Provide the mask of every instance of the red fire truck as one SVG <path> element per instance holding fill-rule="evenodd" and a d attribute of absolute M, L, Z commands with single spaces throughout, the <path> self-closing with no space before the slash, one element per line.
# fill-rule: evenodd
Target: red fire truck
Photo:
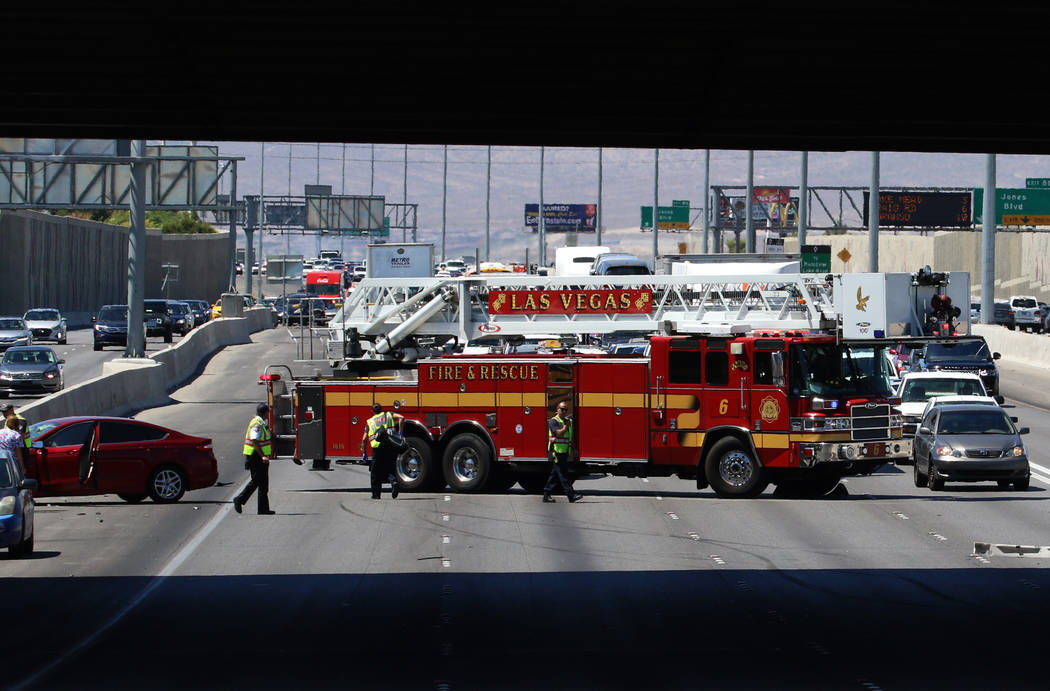
<path fill-rule="evenodd" d="M 329 376 L 295 380 L 286 366 L 269 366 L 262 376 L 269 389 L 279 447 L 318 468 L 359 458 L 359 445 L 374 402 L 405 416 L 409 449 L 398 459 L 397 473 L 406 490 L 433 490 L 447 485 L 459 492 L 503 490 L 517 482 L 530 491 L 540 490 L 547 475 L 547 422 L 560 402 L 568 402 L 574 418 L 576 472 L 630 476 L 678 476 L 725 497 L 755 497 L 771 483 L 805 494 L 825 494 L 846 474 L 912 455 L 891 386 L 892 367 L 888 352 L 896 342 L 863 318 L 871 337 L 843 340 L 836 324 L 840 315 L 831 298 L 818 290 L 819 280 L 777 278 L 775 284 L 720 278 L 722 313 L 682 277 L 617 277 L 617 285 L 591 278 L 556 279 L 514 278 L 437 279 L 423 287 L 366 283 L 347 300 L 343 325 L 349 357 Z M 647 320 L 673 333 L 655 333 L 645 355 L 617 356 L 586 354 L 556 345 L 547 352 L 466 355 L 450 352 L 448 334 L 550 331 L 588 333 L 605 322 L 604 331 L 635 330 Z M 741 320 L 782 322 L 797 328 L 747 328 Z M 868 311 L 868 301 L 886 303 L 861 286 L 855 302 Z M 711 309 L 703 314 L 682 311 L 706 300 Z M 367 353 L 360 344 L 373 339 Z"/>

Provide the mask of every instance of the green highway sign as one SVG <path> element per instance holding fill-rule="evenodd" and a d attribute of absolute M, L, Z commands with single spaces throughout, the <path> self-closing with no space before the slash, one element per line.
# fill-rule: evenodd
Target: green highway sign
<path fill-rule="evenodd" d="M 690 226 L 689 214 L 690 210 L 690 200 L 674 200 L 671 207 L 659 206 L 659 229 L 689 230 Z M 641 206 L 640 229 L 652 229 L 652 206 Z"/>
<path fill-rule="evenodd" d="M 813 273 L 826 274 L 831 272 L 831 245 L 803 245 L 801 248 L 801 258 L 800 267 L 801 273 Z"/>
<path fill-rule="evenodd" d="M 1050 178 L 1026 178 L 1026 189 L 1050 189 Z"/>
<path fill-rule="evenodd" d="M 1050 188 L 996 188 L 996 225 L 1045 225 L 1046 217 L 1050 217 Z M 974 223 L 979 224 L 983 223 L 983 188 L 974 188 Z"/>

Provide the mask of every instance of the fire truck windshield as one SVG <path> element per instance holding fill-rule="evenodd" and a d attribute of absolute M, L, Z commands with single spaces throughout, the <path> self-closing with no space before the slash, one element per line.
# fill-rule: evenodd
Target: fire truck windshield
<path fill-rule="evenodd" d="M 815 396 L 827 398 L 840 398 L 852 396 L 864 396 L 887 397 L 893 394 L 891 365 L 887 355 L 890 346 L 855 346 L 826 343 L 822 344 L 796 344 L 791 347 L 788 376 L 792 395 L 802 397 Z"/>

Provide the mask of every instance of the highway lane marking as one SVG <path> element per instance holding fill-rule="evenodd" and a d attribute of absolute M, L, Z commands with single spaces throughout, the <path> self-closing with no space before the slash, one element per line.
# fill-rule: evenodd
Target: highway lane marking
<path fill-rule="evenodd" d="M 214 530 L 225 516 L 231 512 L 233 507 L 232 503 L 224 503 L 213 517 L 166 565 L 133 600 L 128 603 L 94 632 L 25 679 L 11 687 L 12 691 L 24 689 L 36 683 L 68 660 L 89 647 L 105 633 L 119 622 L 171 576 Z M 248 479 L 241 486 L 238 494 L 248 485 Z"/>
<path fill-rule="evenodd" d="M 699 535 L 695 532 L 689 532 L 688 534 L 691 539 L 695 541 L 699 541 L 701 539 Z"/>
<path fill-rule="evenodd" d="M 894 516 L 902 520 L 909 520 L 908 516 L 900 512 L 894 511 L 896 512 L 892 512 Z"/>
<path fill-rule="evenodd" d="M 725 565 L 726 561 L 718 555 L 709 555 L 710 558 L 718 564 L 721 565 Z"/>
<path fill-rule="evenodd" d="M 679 518 L 677 514 L 673 512 L 667 512 L 667 515 L 673 520 L 679 520 Z"/>
<path fill-rule="evenodd" d="M 941 541 L 947 541 L 947 538 L 942 535 L 932 531 L 931 530 L 928 534 Z"/>

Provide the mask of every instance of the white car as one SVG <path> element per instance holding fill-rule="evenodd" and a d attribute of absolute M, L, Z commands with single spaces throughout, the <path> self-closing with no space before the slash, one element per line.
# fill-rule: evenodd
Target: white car
<path fill-rule="evenodd" d="M 1035 296 L 1029 296 L 1015 295 L 1010 297 L 1010 307 L 1015 311 L 1015 324 L 1017 329 L 1025 331 L 1041 332 L 1043 327 L 1042 320 L 1043 315 Z"/>
<path fill-rule="evenodd" d="M 999 406 L 1002 402 L 1002 397 L 992 398 L 994 397 L 979 395 L 945 395 L 941 396 L 934 396 L 929 399 L 920 417 L 920 420 L 925 418 L 932 408 L 945 405 L 958 404 L 984 405 Z"/>
<path fill-rule="evenodd" d="M 47 340 L 54 341 L 60 344 L 67 344 L 67 324 L 65 319 L 57 309 L 47 309 L 32 309 L 26 312 L 23 319 L 31 332 L 35 341 L 43 341 Z"/>
<path fill-rule="evenodd" d="M 929 400 L 936 396 L 984 396 L 985 388 L 980 378 L 976 373 L 940 371 L 936 372 L 905 372 L 896 394 L 901 399 L 900 410 L 903 420 L 903 432 L 905 436 L 913 436 Z"/>

